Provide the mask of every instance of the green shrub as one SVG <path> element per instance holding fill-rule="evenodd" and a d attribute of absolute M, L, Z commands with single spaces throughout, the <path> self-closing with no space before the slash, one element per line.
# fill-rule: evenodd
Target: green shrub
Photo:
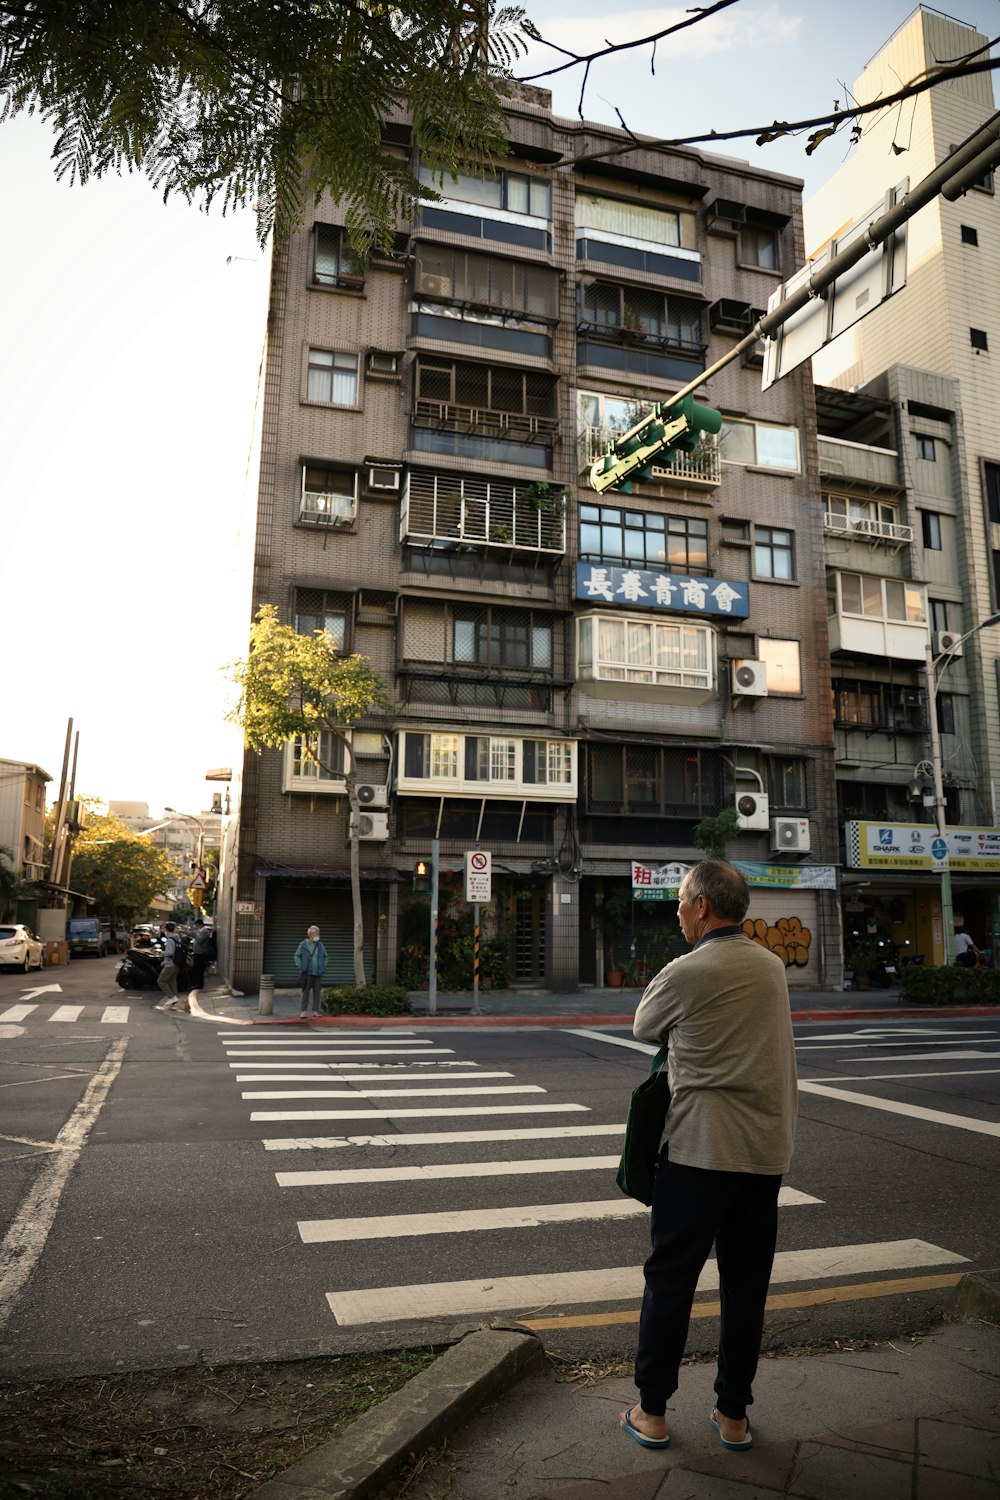
<path fill-rule="evenodd" d="M 971 969 L 959 965 L 943 967 L 920 965 L 907 965 L 901 969 L 901 998 L 904 1003 L 941 1005 L 1000 1004 L 1000 971 L 989 969 Z"/>
<path fill-rule="evenodd" d="M 323 989 L 323 1010 L 326 1014 L 343 1015 L 362 1015 L 385 1016 L 411 1014 L 405 987 L 398 985 L 372 985 L 361 987 L 348 985 Z"/>

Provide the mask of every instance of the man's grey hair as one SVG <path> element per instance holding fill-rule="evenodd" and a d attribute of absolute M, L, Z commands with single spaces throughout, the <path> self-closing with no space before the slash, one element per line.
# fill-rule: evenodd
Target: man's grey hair
<path fill-rule="evenodd" d="M 313 924 L 307 929 L 307 933 L 319 933 L 320 929 L 317 925 Z"/>
<path fill-rule="evenodd" d="M 718 859 L 706 859 L 693 866 L 688 872 L 684 880 L 685 892 L 689 900 L 701 895 L 705 897 L 716 916 L 735 923 L 743 920 L 748 909 L 750 897 L 749 889 L 743 875 L 731 863 Z"/>

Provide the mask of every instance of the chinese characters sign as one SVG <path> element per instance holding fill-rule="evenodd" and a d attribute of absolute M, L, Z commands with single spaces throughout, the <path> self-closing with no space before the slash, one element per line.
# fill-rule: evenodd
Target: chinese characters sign
<path fill-rule="evenodd" d="M 778 889 L 836 889 L 836 867 L 813 865 L 780 865 L 733 861 L 751 887 Z M 679 887 L 690 866 L 680 863 L 671 863 L 656 867 L 632 861 L 632 900 L 676 900 Z"/>
<path fill-rule="evenodd" d="M 749 615 L 749 589 L 747 583 L 705 578 L 695 578 L 682 574 L 666 574 L 644 569 L 576 563 L 576 598 L 585 600 L 654 609 L 745 618 Z"/>
<path fill-rule="evenodd" d="M 858 821 L 845 823 L 846 865 L 856 868 L 905 868 L 919 870 L 940 870 L 942 861 L 936 848 L 937 834 L 934 825 L 920 824 L 893 825 Z M 945 837 L 950 866 L 954 870 L 974 870 L 1000 872 L 1000 829 L 988 827 L 946 828 Z"/>

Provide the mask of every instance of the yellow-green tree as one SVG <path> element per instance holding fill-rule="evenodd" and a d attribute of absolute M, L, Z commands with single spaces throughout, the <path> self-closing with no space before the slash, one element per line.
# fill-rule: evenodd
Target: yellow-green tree
<path fill-rule="evenodd" d="M 74 840 L 72 872 L 73 887 L 93 897 L 100 915 L 111 922 L 121 917 L 128 921 L 145 914 L 153 898 L 164 893 L 173 882 L 175 875 L 173 863 L 166 852 L 135 832 L 113 814 L 95 815 L 92 810 L 86 826 Z"/>
<path fill-rule="evenodd" d="M 394 707 L 383 680 L 361 655 L 338 656 L 334 642 L 324 630 L 306 636 L 281 623 L 274 605 L 262 605 L 251 628 L 249 656 L 232 665 L 231 676 L 240 693 L 237 705 L 228 717 L 241 728 L 246 745 L 254 752 L 283 747 L 291 737 L 302 736 L 303 751 L 329 774 L 340 775 L 339 768 L 324 763 L 320 757 L 321 733 L 327 733 L 343 748 L 345 785 L 349 806 L 350 873 L 353 910 L 353 959 L 356 984 L 364 987 L 363 932 L 358 835 L 357 769 L 350 728 L 368 715 L 391 712 Z"/>

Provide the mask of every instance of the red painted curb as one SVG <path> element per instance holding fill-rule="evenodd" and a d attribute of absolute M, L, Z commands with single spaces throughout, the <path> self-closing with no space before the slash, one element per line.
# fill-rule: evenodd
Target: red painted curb
<path fill-rule="evenodd" d="M 303 1023 L 298 1017 L 253 1018 L 251 1025 L 259 1026 L 300 1026 L 344 1029 L 407 1026 L 478 1027 L 632 1025 L 632 1013 L 613 1015 L 525 1015 L 431 1016 L 419 1015 L 402 1017 L 324 1016 Z M 1000 1007 L 937 1007 L 792 1011 L 792 1022 L 842 1021 L 888 1018 L 898 1019 L 999 1016 Z"/>

